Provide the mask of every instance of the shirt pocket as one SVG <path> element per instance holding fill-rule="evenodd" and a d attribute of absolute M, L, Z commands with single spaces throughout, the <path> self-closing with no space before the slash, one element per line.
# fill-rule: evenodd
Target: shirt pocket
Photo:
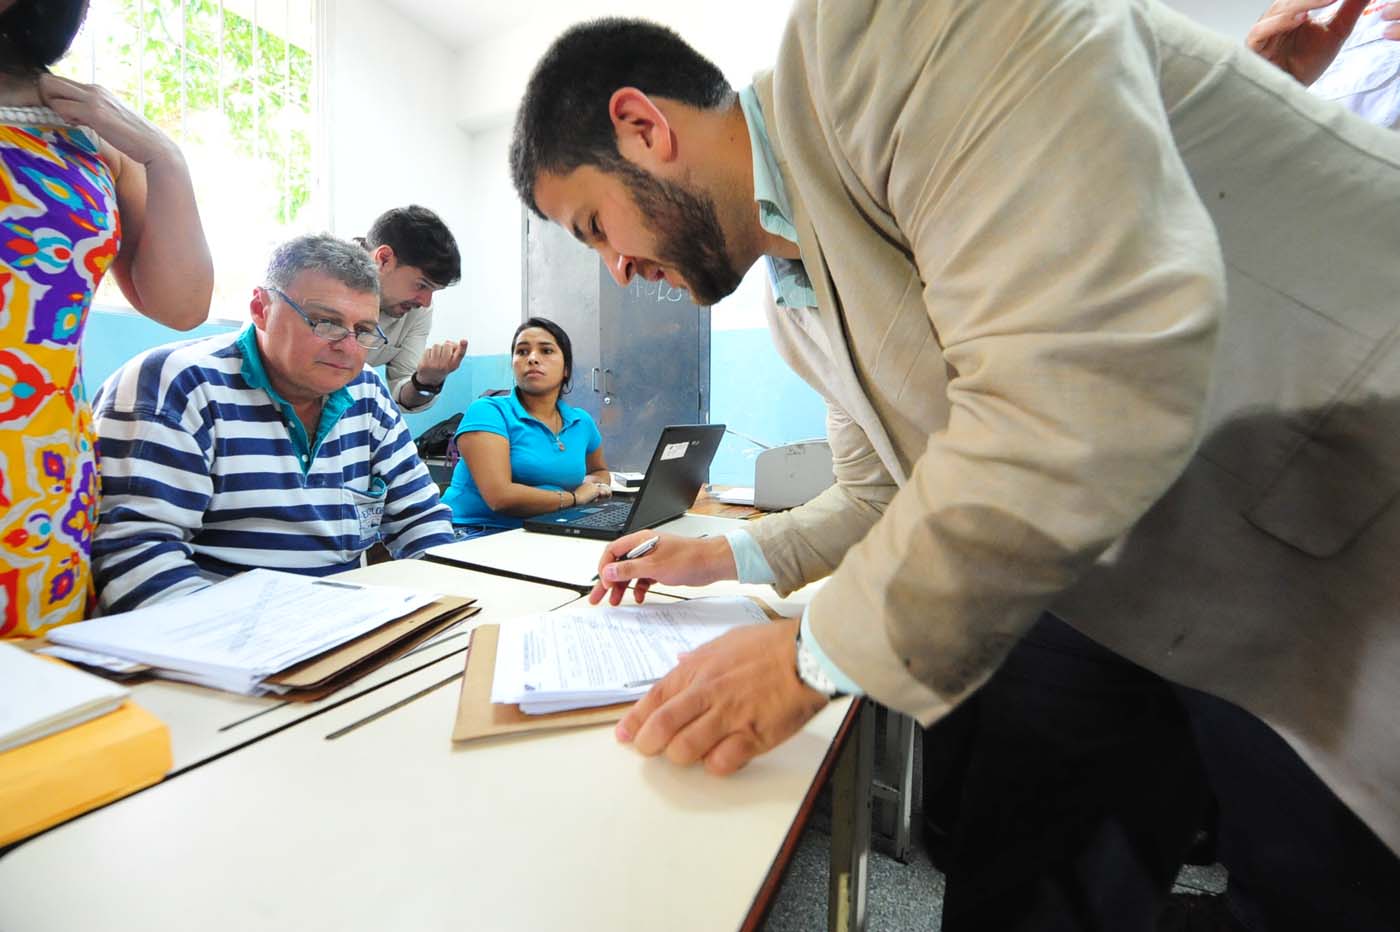
<path fill-rule="evenodd" d="M 371 478 L 366 489 L 357 489 L 353 487 L 346 487 L 342 489 L 343 502 L 347 505 L 358 527 L 358 549 L 363 550 L 373 545 L 379 538 L 387 492 L 387 486 L 383 479 L 376 476 Z"/>
<path fill-rule="evenodd" d="M 1400 497 L 1400 325 L 1372 346 L 1363 363 L 1351 374 L 1333 401 L 1299 439 L 1275 477 L 1244 514 L 1255 527 L 1313 557 L 1324 558 L 1339 554 Z"/>
<path fill-rule="evenodd" d="M 1392 302 L 1363 279 L 1339 278 L 1304 302 L 1290 281 L 1270 285 L 1230 267 L 1228 276 L 1229 308 L 1224 316 L 1212 376 L 1212 390 L 1199 457 L 1230 478 L 1232 509 L 1261 532 L 1305 554 L 1324 559 L 1340 552 L 1392 503 L 1400 489 L 1400 361 L 1396 358 L 1400 316 Z"/>

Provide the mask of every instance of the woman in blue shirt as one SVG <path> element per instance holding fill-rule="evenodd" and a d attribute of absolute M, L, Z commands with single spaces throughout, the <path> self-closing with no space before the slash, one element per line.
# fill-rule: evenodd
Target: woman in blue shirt
<path fill-rule="evenodd" d="M 461 455 L 442 500 L 452 511 L 454 525 L 464 530 L 484 532 L 520 527 L 524 518 L 579 505 L 611 496 L 611 478 L 604 458 L 601 435 L 592 417 L 584 410 L 565 404 L 560 396 L 569 390 L 573 362 L 571 340 L 561 327 L 548 319 L 533 317 L 519 326 L 513 339 L 513 370 L 516 387 L 509 395 L 478 398 L 468 407 L 453 438 Z"/>

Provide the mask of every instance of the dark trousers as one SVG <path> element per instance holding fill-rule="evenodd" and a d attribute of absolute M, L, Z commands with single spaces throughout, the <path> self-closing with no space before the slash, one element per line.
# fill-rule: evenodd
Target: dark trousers
<path fill-rule="evenodd" d="M 933 855 L 947 875 L 943 930 L 1134 932 L 1154 929 L 1179 866 L 1212 807 L 1219 807 L 1219 856 L 1231 873 L 1229 907 L 1250 932 L 1333 929 L 1360 932 L 1400 929 L 1400 861 L 1335 798 L 1271 729 L 1232 705 L 1194 691 L 1180 689 L 1099 646 L 1051 616 L 1044 616 L 1012 652 L 1003 666 L 963 708 L 925 732 L 925 811 L 945 832 L 945 845 Z"/>
<path fill-rule="evenodd" d="M 1193 690 L 1177 688 L 1189 717 L 1212 791 L 1220 802 L 1217 828 L 1219 860 L 1230 870 L 1228 905 L 1233 915 L 1251 932 L 1314 932 L 1327 929 L 1350 932 L 1397 932 L 1400 928 L 1400 860 L 1307 766 L 1278 734 L 1248 713 L 1221 699 Z"/>

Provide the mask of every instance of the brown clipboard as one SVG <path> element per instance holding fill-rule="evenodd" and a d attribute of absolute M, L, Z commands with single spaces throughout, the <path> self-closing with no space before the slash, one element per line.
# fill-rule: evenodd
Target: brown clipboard
<path fill-rule="evenodd" d="M 487 624 L 474 629 L 469 647 L 452 737 L 453 742 L 467 742 L 491 737 L 538 731 L 558 730 L 619 721 L 634 702 L 625 702 L 604 706 L 533 715 L 525 713 L 515 704 L 492 703 L 491 694 L 499 636 L 499 625 Z M 760 599 L 753 598 L 771 620 L 782 617 Z"/>
<path fill-rule="evenodd" d="M 322 698 L 404 654 L 422 642 L 479 612 L 475 599 L 456 596 L 440 596 L 432 602 L 400 618 L 381 626 L 342 646 L 267 678 L 266 682 L 287 688 L 280 698 L 291 701 L 312 701 Z"/>

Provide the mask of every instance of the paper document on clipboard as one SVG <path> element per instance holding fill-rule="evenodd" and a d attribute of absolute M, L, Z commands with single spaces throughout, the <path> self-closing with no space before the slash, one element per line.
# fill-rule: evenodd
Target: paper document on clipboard
<path fill-rule="evenodd" d="M 637 699 L 677 665 L 679 654 L 690 651 L 738 626 L 768 620 L 759 604 L 747 598 L 706 598 L 676 602 L 614 607 L 608 606 L 561 610 L 517 619 L 501 626 L 491 693 L 492 703 L 517 704 L 530 715 L 612 704 Z"/>

